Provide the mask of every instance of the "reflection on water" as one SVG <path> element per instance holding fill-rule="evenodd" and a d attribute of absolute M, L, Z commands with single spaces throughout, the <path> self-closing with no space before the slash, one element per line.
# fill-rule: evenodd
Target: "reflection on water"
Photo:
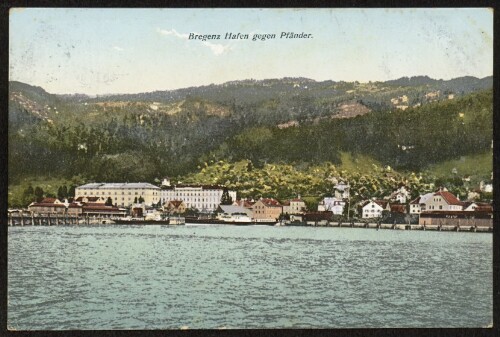
<path fill-rule="evenodd" d="M 221 327 L 236 328 L 456 327 L 484 327 L 492 322 L 492 235 L 485 234 L 333 228 L 205 226 L 102 226 L 92 227 L 10 227 L 8 239 L 8 326 L 17 330 L 52 329 L 178 329 L 182 327 L 216 329 Z"/>

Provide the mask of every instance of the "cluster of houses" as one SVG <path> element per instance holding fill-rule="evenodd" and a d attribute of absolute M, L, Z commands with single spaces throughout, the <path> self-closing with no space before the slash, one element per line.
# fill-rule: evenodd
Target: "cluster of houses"
<path fill-rule="evenodd" d="M 281 202 L 273 198 L 247 199 L 236 199 L 236 191 L 231 191 L 219 185 L 171 185 L 169 179 L 164 179 L 160 187 L 147 183 L 93 183 L 80 186 L 75 189 L 75 198 L 63 201 L 53 198 L 46 198 L 41 201 L 30 204 L 28 208 L 32 214 L 63 214 L 73 216 L 108 217 L 122 217 L 130 215 L 139 217 L 154 218 L 167 215 L 184 215 L 193 210 L 200 214 L 243 215 L 257 222 L 273 221 L 285 218 L 292 221 L 311 221 L 332 220 L 335 215 L 350 219 L 354 217 L 365 220 L 382 220 L 392 219 L 397 220 L 413 218 L 429 224 L 443 218 L 454 219 L 482 218 L 491 220 L 493 212 L 492 205 L 488 203 L 472 202 L 463 202 L 444 188 L 420 196 L 410 201 L 410 192 L 405 186 L 401 186 L 390 195 L 382 199 L 370 199 L 345 209 L 350 200 L 350 186 L 343 183 L 335 185 L 333 196 L 324 198 L 320 201 L 316 210 L 307 210 L 306 203 L 299 197 Z M 228 195 L 233 204 L 220 204 L 224 192 Z M 354 210 L 357 214 L 350 214 Z"/>

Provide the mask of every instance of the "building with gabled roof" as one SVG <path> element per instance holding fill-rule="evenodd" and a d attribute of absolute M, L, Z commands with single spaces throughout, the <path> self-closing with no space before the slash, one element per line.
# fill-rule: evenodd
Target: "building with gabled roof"
<path fill-rule="evenodd" d="M 181 214 L 185 213 L 186 209 L 186 207 L 185 203 L 181 200 L 170 200 L 163 205 L 163 209 L 171 214 Z"/>
<path fill-rule="evenodd" d="M 435 192 L 431 192 L 420 196 L 411 201 L 409 205 L 410 205 L 410 214 L 420 214 L 421 212 L 426 210 L 426 204 L 429 199 L 433 197 L 434 193 Z"/>
<path fill-rule="evenodd" d="M 136 200 L 142 198 L 145 204 L 149 205 L 158 204 L 161 197 L 160 192 L 160 188 L 149 183 L 137 182 L 139 183 L 91 183 L 80 186 L 75 189 L 75 198 L 78 199 L 79 197 L 90 198 L 98 197 L 105 201 L 110 197 L 114 205 L 130 207 Z"/>
<path fill-rule="evenodd" d="M 261 198 L 254 204 L 253 209 L 253 218 L 257 221 L 273 221 L 278 220 L 282 212 L 282 206 L 278 200 L 271 198 Z"/>
<path fill-rule="evenodd" d="M 431 196 L 433 197 L 428 198 L 425 207 L 425 211 L 461 211 L 463 208 L 463 203 L 454 195 L 448 191 L 444 189 L 440 189 Z"/>
<path fill-rule="evenodd" d="M 287 200 L 282 203 L 283 208 L 282 212 L 285 214 L 298 214 L 303 213 L 306 209 L 306 205 L 304 201 L 299 197 L 293 199 Z"/>
<path fill-rule="evenodd" d="M 377 218 L 382 216 L 382 212 L 386 210 L 386 211 L 390 211 L 390 209 L 389 202 L 385 200 L 369 200 L 362 204 L 361 209 L 362 218 Z"/>

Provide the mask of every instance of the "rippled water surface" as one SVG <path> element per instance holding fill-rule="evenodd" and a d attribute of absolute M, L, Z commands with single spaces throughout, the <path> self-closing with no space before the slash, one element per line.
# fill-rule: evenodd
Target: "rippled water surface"
<path fill-rule="evenodd" d="M 224 328 L 283 328 L 440 327 L 484 327 L 492 322 L 492 234 L 335 228 L 204 226 L 102 226 L 98 227 L 10 227 L 8 241 L 8 327 L 19 330 L 52 329 L 178 329 L 182 327 L 210 329 Z"/>

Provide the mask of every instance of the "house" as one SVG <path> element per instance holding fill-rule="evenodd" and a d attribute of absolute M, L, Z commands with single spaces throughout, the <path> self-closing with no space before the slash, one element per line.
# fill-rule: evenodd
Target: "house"
<path fill-rule="evenodd" d="M 285 201 L 282 206 L 283 206 L 283 211 L 281 211 L 285 214 L 296 214 L 303 213 L 306 209 L 306 205 L 304 201 L 300 197 L 293 199 Z"/>
<path fill-rule="evenodd" d="M 463 211 L 473 212 L 474 211 L 483 212 L 487 212 L 491 213 L 493 212 L 493 208 L 491 204 L 487 203 L 477 202 L 464 202 L 463 205 Z"/>
<path fill-rule="evenodd" d="M 451 193 L 445 189 L 441 189 L 434 193 L 431 198 L 426 201 L 425 207 L 425 211 L 461 211 L 463 206 L 462 202 L 458 199 Z"/>
<path fill-rule="evenodd" d="M 426 204 L 429 199 L 433 197 L 434 193 L 432 192 L 433 193 L 429 193 L 420 196 L 410 202 L 410 214 L 420 214 L 421 212 L 426 210 Z"/>
<path fill-rule="evenodd" d="M 350 195 L 350 185 L 343 182 L 340 182 L 334 186 L 334 197 L 338 199 L 349 199 Z"/>
<path fill-rule="evenodd" d="M 377 218 L 382 216 L 382 212 L 385 210 L 390 211 L 390 207 L 388 201 L 384 200 L 370 200 L 366 202 L 365 202 L 363 206 L 362 207 L 362 218 L 366 219 L 367 218 Z"/>
<path fill-rule="evenodd" d="M 282 206 L 276 199 L 270 198 L 262 198 L 256 202 L 253 207 L 253 216 L 254 220 L 259 221 L 273 221 L 278 220 L 282 212 Z"/>
<path fill-rule="evenodd" d="M 164 211 L 169 213 L 170 214 L 181 214 L 185 213 L 186 209 L 186 207 L 185 203 L 181 200 L 172 200 L 170 201 L 169 201 L 163 205 L 163 209 Z"/>
<path fill-rule="evenodd" d="M 346 202 L 341 199 L 334 197 L 326 197 L 321 201 L 319 202 L 318 207 L 318 211 L 331 211 L 333 214 L 338 215 L 342 215 L 343 213 Z"/>
<path fill-rule="evenodd" d="M 406 204 L 410 197 L 410 191 L 403 185 L 401 185 L 398 189 L 391 194 L 388 199 L 391 201 L 396 202 L 400 204 Z"/>
<path fill-rule="evenodd" d="M 107 206 L 103 204 L 99 203 L 87 203 L 82 206 L 82 212 L 83 216 L 104 218 L 105 217 L 109 218 L 114 217 L 123 217 L 127 215 L 127 210 L 123 208 L 119 208 L 114 206 Z"/>
<path fill-rule="evenodd" d="M 237 199 L 239 200 L 235 200 L 232 205 L 235 206 L 239 206 L 244 207 L 249 209 L 253 209 L 252 208 L 255 203 L 256 202 L 252 199 Z"/>
<path fill-rule="evenodd" d="M 44 198 L 39 202 L 35 202 L 31 203 L 28 207 L 29 212 L 33 214 L 66 214 L 67 210 L 67 205 L 59 200 L 55 198 Z"/>

